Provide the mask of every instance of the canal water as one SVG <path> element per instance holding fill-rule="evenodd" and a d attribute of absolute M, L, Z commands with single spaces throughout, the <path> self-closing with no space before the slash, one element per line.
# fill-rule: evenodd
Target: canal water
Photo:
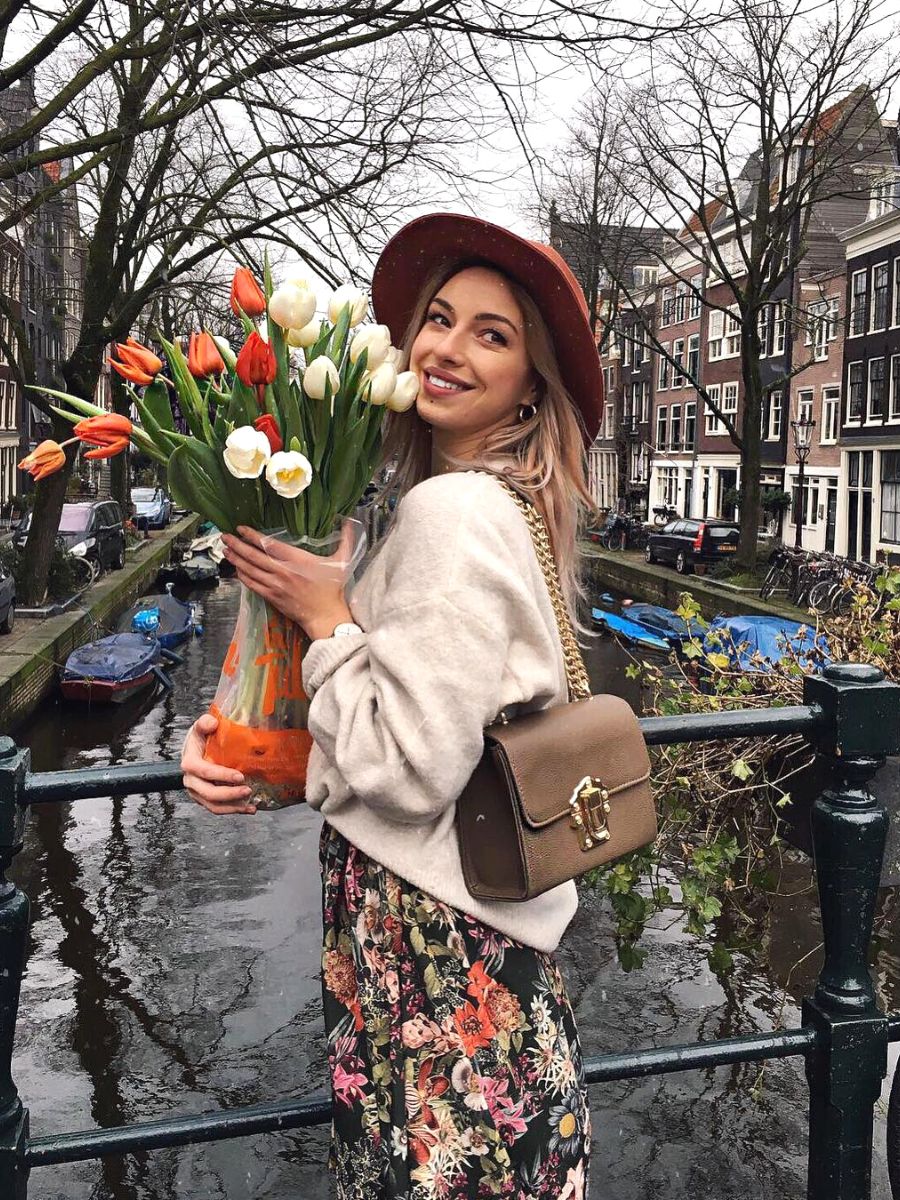
<path fill-rule="evenodd" d="M 320 1091 L 326 1075 L 319 1002 L 318 817 L 303 806 L 252 817 L 216 818 L 176 793 L 37 806 L 31 813 L 26 844 L 15 865 L 14 878 L 33 900 L 31 936 L 13 1072 L 37 1136 L 248 1104 Z M 791 1200 L 805 1195 L 806 1088 L 799 1059 L 691 1073 L 592 1088 L 595 1136 L 591 1200 L 738 1200 Z M 588 1054 L 744 1034 L 799 1022 L 798 998 L 811 991 L 818 966 L 819 925 L 807 867 L 799 855 L 782 878 L 772 920 L 753 955 L 737 953 L 730 974 L 719 979 L 706 965 L 707 946 L 685 937 L 675 914 L 664 914 L 645 935 L 646 964 L 628 974 L 619 966 L 605 901 L 587 896 L 559 951 Z M 318 1129 L 36 1170 L 30 1179 L 30 1200 L 326 1200 L 327 1130 Z M 210 702 L 236 613 L 239 585 L 226 580 L 201 598 L 205 634 L 188 647 L 171 691 L 147 702 L 90 713 L 50 701 L 17 735 L 38 770 L 176 758 L 190 722 Z M 883 1003 L 900 1010 L 897 907 L 893 893 L 883 892 L 874 966 Z M 604 641 L 588 653 L 594 689 L 622 687 L 627 659 Z M 873 1196 L 888 1200 L 880 1114 Z"/>

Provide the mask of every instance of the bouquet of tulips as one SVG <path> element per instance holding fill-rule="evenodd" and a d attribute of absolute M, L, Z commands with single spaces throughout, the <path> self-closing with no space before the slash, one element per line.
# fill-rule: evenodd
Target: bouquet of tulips
<path fill-rule="evenodd" d="M 160 339 L 166 361 L 132 339 L 117 346 L 109 365 L 128 381 L 139 422 L 111 414 L 75 396 L 43 388 L 64 405 L 53 410 L 73 422 L 75 439 L 93 446 L 87 457 L 104 457 L 120 452 L 130 442 L 167 468 L 169 488 L 176 500 L 231 533 L 241 524 L 324 556 L 348 543 L 346 526 L 378 464 L 384 409 L 403 411 L 414 404 L 419 386 L 415 374 L 399 371 L 401 352 L 391 345 L 388 327 L 362 324 L 368 309 L 367 295 L 348 284 L 331 293 L 326 317 L 316 317 L 316 297 L 306 279 L 292 279 L 274 288 L 267 263 L 262 289 L 246 267 L 235 271 L 230 305 L 243 324 L 246 340 L 236 356 L 226 342 L 205 331 L 190 335 L 187 356 L 179 344 Z M 211 710 L 220 724 L 208 743 L 207 756 L 244 772 L 260 807 L 278 807 L 302 798 L 310 741 L 301 675 L 304 633 L 250 590 L 243 589 L 237 625 Z M 64 445 L 43 443 L 20 465 L 37 476 L 64 465 Z M 348 574 L 363 549 L 359 537 L 344 566 Z M 178 429 L 172 394 L 188 431 Z"/>

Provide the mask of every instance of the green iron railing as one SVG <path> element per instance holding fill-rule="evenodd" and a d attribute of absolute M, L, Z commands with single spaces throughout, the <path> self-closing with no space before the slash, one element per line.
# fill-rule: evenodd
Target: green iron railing
<path fill-rule="evenodd" d="M 828 765 L 831 782 L 812 807 L 811 826 L 824 941 L 824 963 L 814 995 L 804 1001 L 800 1028 L 736 1038 L 598 1056 L 585 1064 L 588 1084 L 773 1058 L 804 1055 L 810 1092 L 807 1196 L 812 1200 L 866 1200 L 871 1194 L 874 1110 L 887 1069 L 887 1043 L 900 1040 L 900 1015 L 887 1017 L 878 1009 L 867 960 L 888 821 L 885 809 L 874 800 L 866 787 L 887 756 L 900 752 L 900 688 L 870 666 L 840 663 L 805 681 L 803 706 L 643 720 L 641 724 L 649 745 L 789 733 L 801 733 Z M 196 1116 L 166 1118 L 115 1128 L 33 1138 L 12 1075 L 12 1052 L 28 926 L 29 900 L 4 875 L 22 844 L 29 805 L 100 796 L 122 796 L 181 787 L 180 769 L 174 762 L 44 773 L 29 772 L 29 755 L 8 738 L 0 738 L 0 1200 L 26 1200 L 30 1168 L 321 1124 L 330 1119 L 330 1099 L 324 1094 Z M 888 1153 L 894 1199 L 900 1199 L 900 1070 L 894 1081 L 888 1132 Z"/>

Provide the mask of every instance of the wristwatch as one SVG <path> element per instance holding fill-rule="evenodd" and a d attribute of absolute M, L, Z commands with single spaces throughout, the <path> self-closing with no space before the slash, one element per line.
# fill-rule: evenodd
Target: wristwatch
<path fill-rule="evenodd" d="M 352 622 L 342 622 L 335 627 L 332 633 L 331 637 L 348 636 L 356 634 L 361 634 L 364 632 L 360 626 Z"/>

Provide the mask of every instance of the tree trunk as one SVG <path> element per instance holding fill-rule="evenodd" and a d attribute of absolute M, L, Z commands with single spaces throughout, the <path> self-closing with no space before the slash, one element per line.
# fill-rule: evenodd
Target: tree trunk
<path fill-rule="evenodd" d="M 131 511 L 130 486 L 130 449 L 110 459 L 110 482 L 111 498 L 118 502 L 124 518 L 127 519 Z M 130 418 L 131 400 L 120 377 L 114 376 L 112 380 L 112 395 L 113 411 Z"/>
<path fill-rule="evenodd" d="M 743 321 L 741 345 L 742 371 L 745 388 L 742 420 L 740 534 L 736 559 L 745 571 L 754 571 L 757 560 L 758 531 L 760 516 L 761 433 L 762 385 L 759 367 L 761 349 L 755 311 L 751 308 L 752 319 Z"/>

